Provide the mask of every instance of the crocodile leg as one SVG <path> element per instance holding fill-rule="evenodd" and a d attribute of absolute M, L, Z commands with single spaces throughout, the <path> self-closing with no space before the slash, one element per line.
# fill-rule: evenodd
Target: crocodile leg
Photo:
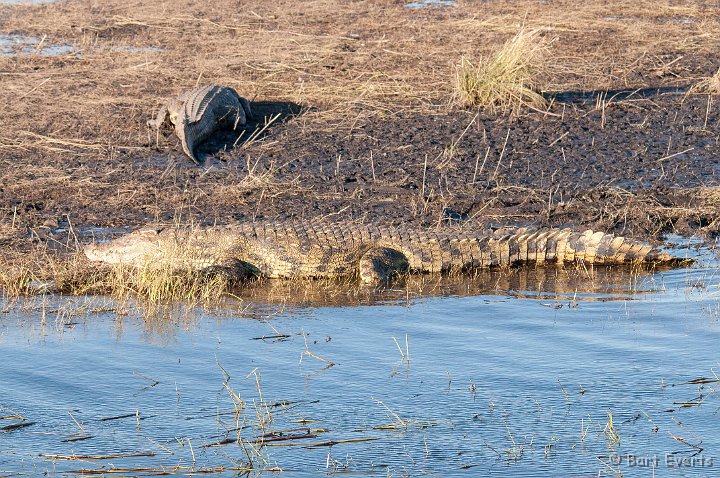
<path fill-rule="evenodd" d="M 237 259 L 232 259 L 221 265 L 215 265 L 204 268 L 199 272 L 207 277 L 220 276 L 231 282 L 235 282 L 262 276 L 261 271 L 255 266 L 247 262 Z"/>
<path fill-rule="evenodd" d="M 160 129 L 165 122 L 168 118 L 169 114 L 169 110 L 167 105 L 163 105 L 159 110 L 154 120 L 148 120 L 146 124 L 156 130 L 156 147 L 159 147 L 159 143 Z"/>
<path fill-rule="evenodd" d="M 363 283 L 370 284 L 375 284 L 388 281 L 390 278 L 398 273 L 407 271 L 409 266 L 407 257 L 399 251 L 384 247 L 374 247 L 367 251 L 361 258 L 359 262 L 359 276 Z"/>
<path fill-rule="evenodd" d="M 159 110 L 154 120 L 148 120 L 147 125 L 157 130 L 159 130 L 168 117 L 169 115 L 169 110 L 167 105 L 163 105 Z"/>

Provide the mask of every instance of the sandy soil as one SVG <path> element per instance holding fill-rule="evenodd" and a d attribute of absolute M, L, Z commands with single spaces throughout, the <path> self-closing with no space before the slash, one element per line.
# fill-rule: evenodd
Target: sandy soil
<path fill-rule="evenodd" d="M 5 258 L 43 244 L 68 244 L 68 232 L 92 231 L 92 227 L 132 227 L 152 221 L 190 221 L 204 223 L 325 217 L 336 219 L 445 227 L 450 222 L 466 227 L 513 223 L 566 225 L 597 228 L 654 239 L 667 232 L 715 234 L 720 226 L 719 98 L 687 94 L 687 88 L 719 69 L 720 9 L 716 2 L 605 2 L 597 7 L 586 2 L 462 1 L 455 7 L 412 10 L 402 1 L 377 1 L 243 2 L 220 0 L 199 8 L 197 2 L 92 1 L 70 0 L 42 5 L 0 5 L 0 34 L 39 38 L 14 54 L 0 56 L 0 105 L 4 111 L 0 139 L 0 251 Z M 522 27 L 541 29 L 548 38 L 555 38 L 545 92 L 552 102 L 547 111 L 527 111 L 516 117 L 490 114 L 454 104 L 452 85 L 454 67 L 463 56 L 476 59 L 489 55 Z M 184 156 L 175 136 L 156 136 L 145 125 L 163 99 L 204 82 L 228 84 L 253 101 L 257 119 L 241 133 L 220 134 L 201 148 L 205 166 L 199 168 Z M 73 52 L 60 55 L 47 54 L 51 45 L 70 45 Z M 90 234 L 80 234 L 80 242 L 91 240 Z"/>

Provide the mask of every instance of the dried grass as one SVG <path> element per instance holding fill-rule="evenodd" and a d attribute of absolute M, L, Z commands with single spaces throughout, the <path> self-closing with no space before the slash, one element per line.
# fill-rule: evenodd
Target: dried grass
<path fill-rule="evenodd" d="M 476 65 L 464 57 L 456 67 L 455 90 L 456 100 L 465 105 L 484 108 L 491 112 L 518 113 L 524 108 L 539 110 L 547 107 L 547 101 L 541 93 L 541 77 L 546 75 L 549 67 L 546 62 L 552 40 L 548 40 L 537 30 L 521 30 L 490 58 Z"/>
<path fill-rule="evenodd" d="M 193 241 L 191 232 L 195 227 L 177 223 L 168 228 L 177 228 L 178 232 L 157 243 L 157 250 L 148 244 L 147 255 L 138 261 L 130 263 L 124 262 L 115 263 L 109 266 L 100 266 L 104 276 L 101 281 L 94 281 L 93 285 L 94 289 L 107 293 L 120 300 L 136 299 L 144 306 L 152 310 L 177 303 L 189 305 L 212 306 L 228 293 L 235 279 L 221 270 L 207 270 L 202 267 L 209 261 L 205 255 L 205 244 Z"/>
<path fill-rule="evenodd" d="M 9 105 L 21 97 L 26 108 L 10 108 L 0 139 L 0 145 L 16 148 L 53 148 L 58 155 L 96 152 L 97 158 L 108 158 L 111 147 L 144 148 L 149 140 L 145 123 L 160 101 L 205 80 L 228 84 L 250 99 L 286 101 L 319 108 L 308 116 L 315 127 L 352 123 L 347 113 L 379 118 L 408 107 L 431 112 L 453 93 L 446 76 L 459 54 L 467 58 L 489 57 L 500 45 L 499 40 L 523 27 L 527 33 L 542 29 L 550 37 L 559 36 L 546 84 L 554 89 L 597 88 L 626 85 L 628 76 L 647 69 L 657 61 L 648 53 L 679 45 L 694 55 L 714 51 L 718 41 L 712 8 L 695 5 L 674 6 L 618 1 L 600 6 L 583 2 L 568 5 L 561 11 L 527 2 L 483 5 L 483 15 L 476 14 L 471 4 L 448 10 L 449 16 L 430 11 L 412 11 L 395 2 L 376 2 L 371 6 L 341 4 L 334 0 L 306 4 L 298 11 L 256 0 L 246 3 L 240 12 L 231 0 L 213 1 L 213 11 L 199 10 L 196 2 L 121 2 L 113 0 L 93 9 L 76 0 L 41 6 L 2 7 L 5 32 L 23 32 L 41 38 L 47 35 L 46 44 L 70 44 L 78 53 L 61 57 L 25 55 L 0 59 L 5 65 L 0 103 Z M 687 24 L 671 21 L 677 17 L 694 19 L 695 23 Z M 117 47 L 152 48 L 156 50 L 125 51 Z M 616 18 L 607 12 L 623 12 Z M 233 12 L 218 16 L 212 12 Z M 41 136 L 22 135 L 22 131 Z"/>
<path fill-rule="evenodd" d="M 696 188 L 695 193 L 697 200 L 705 207 L 720 207 L 720 187 L 699 187 L 701 188 Z"/>
<path fill-rule="evenodd" d="M 225 275 L 212 275 L 204 274 L 188 269 L 174 267 L 167 263 L 159 267 L 148 261 L 139 267 L 132 267 L 124 265 L 117 265 L 112 267 L 102 283 L 101 289 L 121 301 L 132 299 L 138 300 L 141 305 L 150 310 L 155 310 L 176 304 L 182 304 L 192 307 L 197 305 L 205 307 L 216 305 L 221 298 L 227 295 L 230 289 L 230 281 Z"/>
<path fill-rule="evenodd" d="M 56 292 L 78 295 L 91 293 L 104 292 L 100 286 L 105 274 L 89 266 L 81 253 L 64 254 L 59 255 L 44 248 L 39 248 L 32 253 L 24 255 L 18 258 L 0 258 L 0 291 L 5 298 L 14 299 L 23 296 Z"/>
<path fill-rule="evenodd" d="M 184 242 L 166 243 L 161 257 L 153 257 L 135 266 L 117 264 L 109 266 L 89 262 L 82 251 L 60 254 L 45 247 L 39 247 L 30 253 L 11 258 L 0 257 L 0 290 L 5 299 L 15 299 L 22 296 L 59 292 L 75 295 L 106 294 L 122 302 L 137 301 L 151 316 L 165 307 L 180 304 L 191 307 L 198 305 L 206 307 L 215 306 L 222 297 L 228 295 L 233 284 L 232 278 L 222 273 L 203 273 L 193 269 L 192 264 L 201 259 L 196 256 L 196 250 Z"/>
<path fill-rule="evenodd" d="M 711 76 L 701 80 L 691 87 L 690 93 L 716 95 L 720 95 L 720 69 Z"/>

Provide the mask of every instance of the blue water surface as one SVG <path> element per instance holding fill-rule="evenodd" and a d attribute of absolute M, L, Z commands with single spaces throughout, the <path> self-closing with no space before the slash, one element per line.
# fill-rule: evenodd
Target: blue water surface
<path fill-rule="evenodd" d="M 0 476 L 76 476 L 85 471 L 113 470 L 122 476 L 148 476 L 159 471 L 186 476 L 194 470 L 235 477 L 241 468 L 253 467 L 253 474 L 308 476 L 329 472 L 352 472 L 359 476 L 594 476 L 716 477 L 720 468 L 720 439 L 716 374 L 720 366 L 720 283 L 712 252 L 700 266 L 644 275 L 620 291 L 558 294 L 554 291 L 500 290 L 495 293 L 469 296 L 454 294 L 351 306 L 293 306 L 281 303 L 243 302 L 214 313 L 192 310 L 170 317 L 145 317 L 135 309 L 101 298 L 51 297 L 24 304 L 5 304 L 0 320 L 0 427 L 30 424 L 0 431 Z M 687 383 L 704 376 L 703 383 Z"/>

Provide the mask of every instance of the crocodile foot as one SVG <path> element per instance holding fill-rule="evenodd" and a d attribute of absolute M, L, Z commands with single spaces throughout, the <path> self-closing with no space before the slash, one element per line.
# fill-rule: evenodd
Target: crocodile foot
<path fill-rule="evenodd" d="M 365 253 L 359 261 L 359 276 L 362 282 L 369 284 L 377 284 L 386 282 L 399 273 L 407 272 L 409 269 L 409 265 L 407 257 L 399 251 L 390 248 L 382 247 L 374 247 Z"/>

